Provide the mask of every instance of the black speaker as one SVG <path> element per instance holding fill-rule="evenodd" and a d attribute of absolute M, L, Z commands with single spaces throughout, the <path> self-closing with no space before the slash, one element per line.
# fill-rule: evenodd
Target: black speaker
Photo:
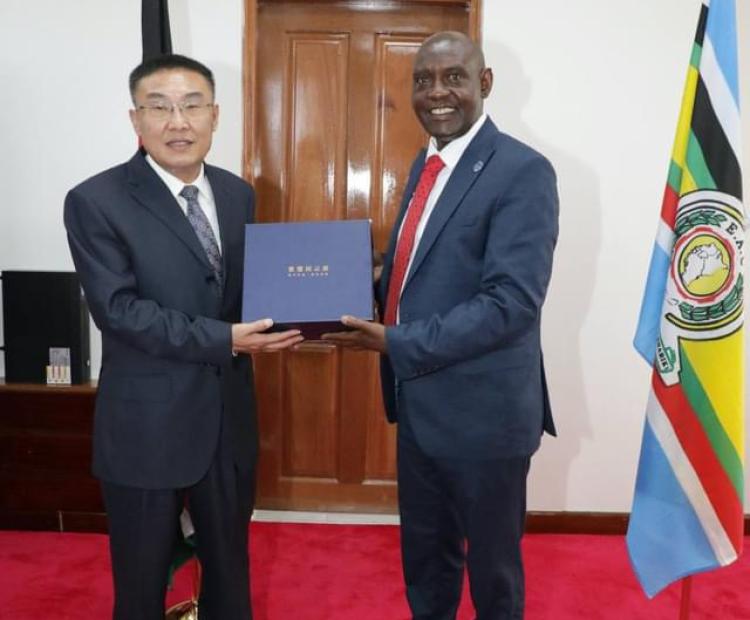
<path fill-rule="evenodd" d="M 73 272 L 2 271 L 3 317 L 4 321 L 5 377 L 6 382 L 46 383 L 51 348 L 70 349 L 70 377 L 73 384 L 87 383 L 90 379 L 89 311 L 77 275 Z"/>

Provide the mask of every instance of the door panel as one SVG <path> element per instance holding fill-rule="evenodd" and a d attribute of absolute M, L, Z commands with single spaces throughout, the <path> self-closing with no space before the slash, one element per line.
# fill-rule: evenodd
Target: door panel
<path fill-rule="evenodd" d="M 287 73 L 283 127 L 287 134 L 283 142 L 289 149 L 282 169 L 288 176 L 284 221 L 345 219 L 347 120 L 348 36 L 334 34 L 286 33 Z"/>
<path fill-rule="evenodd" d="M 371 218 L 375 248 L 384 251 L 413 157 L 427 140 L 411 109 L 411 70 L 414 56 L 423 38 L 438 30 L 467 30 L 476 2 L 368 2 L 257 2 L 257 13 L 247 20 L 257 47 L 253 68 L 255 98 L 245 134 L 255 137 L 249 157 L 257 196 L 257 222 Z M 257 503 L 258 507 L 309 510 L 395 511 L 396 505 L 395 468 L 395 428 L 385 422 L 378 374 L 379 356 L 366 352 L 343 351 L 324 343 L 305 343 L 297 351 L 255 356 L 261 442 Z"/>
<path fill-rule="evenodd" d="M 338 406 L 337 397 L 339 358 L 334 348 L 322 350 L 304 348 L 288 357 L 284 368 L 287 406 L 281 410 L 286 415 L 283 421 L 284 437 L 283 448 L 284 456 L 281 474 L 284 478 L 307 477 L 335 479 L 338 471 L 336 455 L 339 442 L 337 435 Z"/>

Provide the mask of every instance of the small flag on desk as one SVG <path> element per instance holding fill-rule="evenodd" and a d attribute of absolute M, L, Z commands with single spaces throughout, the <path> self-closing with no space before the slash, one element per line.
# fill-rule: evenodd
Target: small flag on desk
<path fill-rule="evenodd" d="M 743 273 L 744 215 L 742 200 L 739 98 L 735 0 L 704 0 L 692 53 L 653 253 L 634 346 L 653 368 L 653 372 L 627 542 L 631 562 L 644 591 L 650 597 L 681 577 L 729 565 L 741 555 L 743 537 L 744 385 Z"/>

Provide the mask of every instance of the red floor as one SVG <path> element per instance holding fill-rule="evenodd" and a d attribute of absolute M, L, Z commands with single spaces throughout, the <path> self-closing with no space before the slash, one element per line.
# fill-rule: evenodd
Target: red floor
<path fill-rule="evenodd" d="M 401 582 L 397 527 L 391 526 L 304 525 L 256 523 L 252 524 L 252 580 L 255 620 L 406 620 L 408 616 Z M 551 535 L 529 535 L 524 544 L 527 579 L 527 619 L 582 620 L 609 619 L 678 619 L 679 589 L 676 585 L 649 602 L 640 591 L 627 561 L 623 537 Z M 44 617 L 59 620 L 95 620 L 109 618 L 112 593 L 105 535 L 40 533 L 0 531 L 0 620 L 36 620 Z M 714 619 L 719 620 L 750 619 L 750 558 L 746 556 L 730 567 L 694 578 L 692 620 Z M 169 593 L 170 604 L 187 598 L 191 571 L 183 570 L 178 576 L 175 592 Z M 470 603 L 465 597 L 458 618 L 464 620 L 473 618 Z"/>

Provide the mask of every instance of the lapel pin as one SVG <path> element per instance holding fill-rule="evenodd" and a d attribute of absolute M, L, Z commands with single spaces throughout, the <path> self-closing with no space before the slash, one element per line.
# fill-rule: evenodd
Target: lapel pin
<path fill-rule="evenodd" d="M 484 165 L 483 161 L 480 160 L 475 163 L 473 167 L 473 173 L 477 173 L 481 171 Z"/>

